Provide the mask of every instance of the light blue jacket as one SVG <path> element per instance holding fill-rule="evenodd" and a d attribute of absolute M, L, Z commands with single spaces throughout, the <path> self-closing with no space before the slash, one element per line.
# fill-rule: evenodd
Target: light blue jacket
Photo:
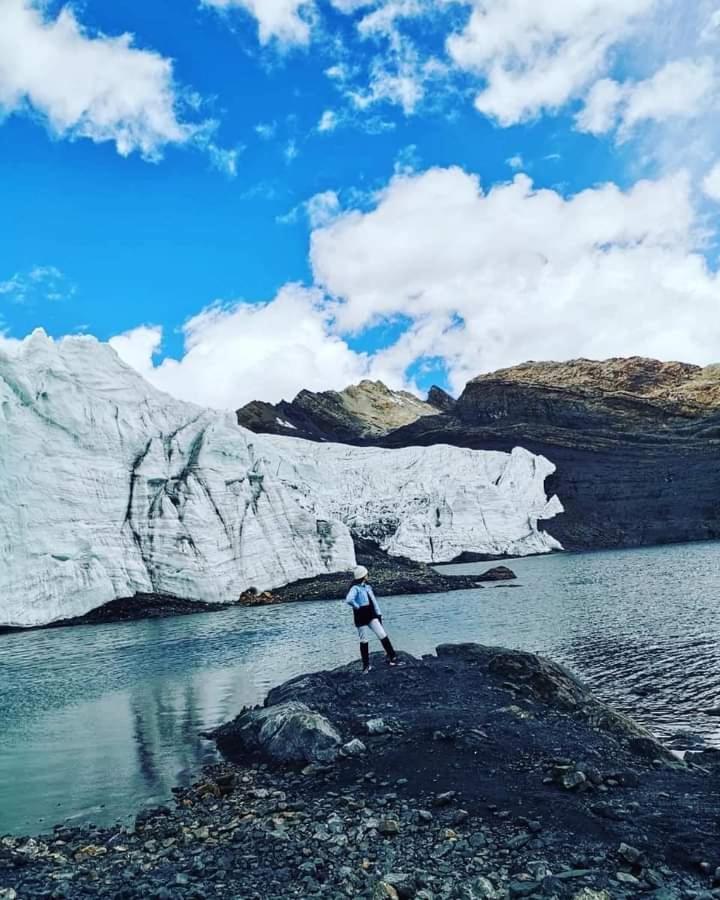
<path fill-rule="evenodd" d="M 363 584 L 361 585 L 353 585 L 350 589 L 346 597 L 346 602 L 354 609 L 359 609 L 373 603 L 377 616 L 381 616 L 382 612 L 370 584 Z"/>

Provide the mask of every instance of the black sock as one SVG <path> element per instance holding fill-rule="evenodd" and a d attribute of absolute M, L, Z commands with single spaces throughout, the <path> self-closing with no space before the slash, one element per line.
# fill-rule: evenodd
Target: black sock
<path fill-rule="evenodd" d="M 390 640 L 387 636 L 381 640 L 381 643 L 388 657 L 388 658 L 392 660 L 396 658 L 396 653 Z"/>
<path fill-rule="evenodd" d="M 363 666 L 364 669 L 369 667 L 369 642 L 360 642 L 360 649 Z"/>

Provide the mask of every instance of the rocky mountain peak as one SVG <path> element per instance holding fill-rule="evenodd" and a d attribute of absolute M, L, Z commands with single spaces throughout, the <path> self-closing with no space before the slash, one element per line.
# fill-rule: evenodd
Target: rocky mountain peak
<path fill-rule="evenodd" d="M 448 408 L 448 401 L 455 402 L 438 388 L 433 396 L 437 402 L 424 401 L 410 392 L 390 389 L 382 381 L 365 379 L 358 384 L 349 386 L 343 390 L 316 392 L 302 389 L 291 403 L 283 401 L 275 405 L 255 401 L 236 411 L 240 425 L 258 432 L 293 435 L 318 440 L 358 441 L 381 436 L 426 416 L 436 415 Z"/>

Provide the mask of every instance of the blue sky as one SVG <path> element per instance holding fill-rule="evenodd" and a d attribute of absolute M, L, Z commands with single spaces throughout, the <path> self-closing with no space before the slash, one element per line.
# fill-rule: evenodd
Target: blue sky
<path fill-rule="evenodd" d="M 0 236 L 0 323 L 7 350 L 38 325 L 56 337 L 85 332 L 107 341 L 157 385 L 187 399 L 218 406 L 291 395 L 302 387 L 338 387 L 364 376 L 423 390 L 436 380 L 456 391 L 473 374 L 528 358 L 641 354 L 683 358 L 703 364 L 719 359 L 714 239 L 720 172 L 714 154 L 717 118 L 716 19 L 702 0 L 686 8 L 658 0 L 582 0 L 573 14 L 549 6 L 539 20 L 522 0 L 207 0 L 131 0 L 119 5 L 90 0 L 74 5 L 8 0 L 0 9 L 0 29 L 18 52 L 0 46 L 2 221 Z"/>

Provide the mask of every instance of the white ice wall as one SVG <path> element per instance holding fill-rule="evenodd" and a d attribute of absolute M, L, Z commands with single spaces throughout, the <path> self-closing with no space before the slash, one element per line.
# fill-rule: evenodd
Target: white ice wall
<path fill-rule="evenodd" d="M 85 336 L 54 342 L 37 331 L 12 356 L 0 355 L 0 624 L 29 626 L 80 615 L 115 598 L 149 591 L 213 602 L 233 601 L 245 587 L 270 588 L 301 578 L 352 567 L 355 558 L 349 529 L 378 540 L 389 553 L 427 561 L 449 560 L 462 551 L 524 553 L 544 552 L 560 545 L 535 526 L 562 509 L 556 498 L 546 501 L 544 479 L 555 468 L 546 460 L 518 448 L 510 454 L 466 450 L 443 446 L 397 450 L 363 449 L 254 434 L 237 426 L 233 415 L 206 410 L 159 393 L 119 359 L 110 347 Z"/>

